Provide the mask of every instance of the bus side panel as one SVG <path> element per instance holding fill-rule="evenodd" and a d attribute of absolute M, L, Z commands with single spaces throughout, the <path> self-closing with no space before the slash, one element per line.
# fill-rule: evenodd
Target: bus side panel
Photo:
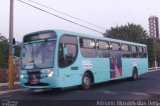
<path fill-rule="evenodd" d="M 131 59 L 129 58 L 122 58 L 122 78 L 124 78 L 132 76 L 132 66 Z"/>
<path fill-rule="evenodd" d="M 98 58 L 96 59 L 92 59 L 93 64 L 93 68 L 90 70 L 93 70 L 94 74 L 94 83 L 103 82 L 109 80 L 110 80 L 110 67 L 109 58 Z"/>
<path fill-rule="evenodd" d="M 83 74 L 87 71 L 91 71 L 93 75 L 94 79 L 94 83 L 103 82 L 109 80 L 110 80 L 110 68 L 109 59 L 107 58 L 96 58 L 98 59 L 92 58 L 82 58 L 82 60 L 79 60 L 75 62 L 75 63 L 68 67 L 61 69 L 59 69 L 59 76 L 60 74 L 59 78 L 60 82 L 59 83 L 60 87 L 66 87 L 70 86 L 81 85 L 82 81 Z M 76 70 L 72 70 L 72 68 L 77 68 L 78 66 L 78 69 Z"/>
<path fill-rule="evenodd" d="M 80 63 L 77 61 L 70 66 L 63 68 L 59 68 L 59 87 L 67 87 L 71 86 L 80 85 L 82 80 L 82 71 L 81 67 L 82 67 Z"/>
<path fill-rule="evenodd" d="M 148 63 L 147 58 L 139 58 L 138 61 L 138 66 L 137 64 L 138 71 L 139 76 L 140 75 L 148 71 Z"/>

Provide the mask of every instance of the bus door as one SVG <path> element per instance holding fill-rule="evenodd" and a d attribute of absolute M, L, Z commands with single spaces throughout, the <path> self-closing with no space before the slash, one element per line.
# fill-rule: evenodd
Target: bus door
<path fill-rule="evenodd" d="M 111 79 L 116 78 L 121 78 L 122 76 L 122 65 L 121 52 L 120 45 L 121 44 L 117 43 L 112 42 L 111 44 L 110 57 L 110 77 Z"/>

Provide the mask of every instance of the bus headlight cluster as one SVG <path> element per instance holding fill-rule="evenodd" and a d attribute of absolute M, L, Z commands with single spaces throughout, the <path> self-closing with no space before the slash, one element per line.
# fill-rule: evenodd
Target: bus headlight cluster
<path fill-rule="evenodd" d="M 52 77 L 54 74 L 53 70 L 52 73 L 51 71 L 48 75 L 48 77 Z"/>
<path fill-rule="evenodd" d="M 52 77 L 54 74 L 53 69 L 42 69 L 40 72 L 43 74 L 48 74 L 48 77 Z"/>

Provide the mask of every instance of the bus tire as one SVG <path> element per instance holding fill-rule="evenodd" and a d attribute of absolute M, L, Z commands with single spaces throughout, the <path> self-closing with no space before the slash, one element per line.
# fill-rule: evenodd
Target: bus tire
<path fill-rule="evenodd" d="M 92 81 L 91 77 L 92 78 L 90 74 L 91 73 L 86 72 L 86 74 L 85 72 L 82 78 L 82 85 L 81 86 L 83 90 L 87 90 L 91 88 Z"/>
<path fill-rule="evenodd" d="M 138 79 L 138 72 L 136 68 L 133 69 L 131 80 L 132 79 L 134 81 Z"/>

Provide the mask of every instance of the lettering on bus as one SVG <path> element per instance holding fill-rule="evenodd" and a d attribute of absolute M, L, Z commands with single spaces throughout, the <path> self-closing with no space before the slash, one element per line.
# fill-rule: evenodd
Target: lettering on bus
<path fill-rule="evenodd" d="M 82 64 L 83 68 L 93 68 L 93 63 L 92 65 L 91 61 L 87 60 L 82 60 Z"/>
<path fill-rule="evenodd" d="M 137 59 L 131 59 L 131 62 L 133 66 L 137 66 L 138 63 Z"/>

